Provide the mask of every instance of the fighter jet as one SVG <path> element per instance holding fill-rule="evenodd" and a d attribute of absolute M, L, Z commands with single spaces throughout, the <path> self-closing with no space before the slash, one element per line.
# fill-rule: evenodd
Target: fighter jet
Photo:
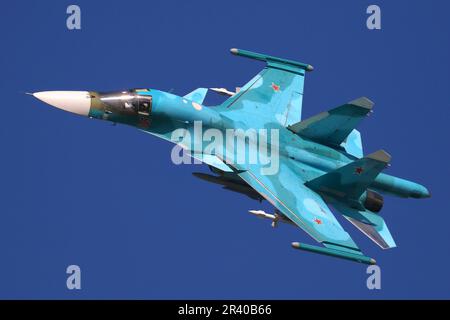
<path fill-rule="evenodd" d="M 239 49 L 231 49 L 231 54 L 265 62 L 263 70 L 235 92 L 222 88 L 211 88 L 216 92 L 226 96 L 225 101 L 219 105 L 207 106 L 203 104 L 208 88 L 199 88 L 184 96 L 153 89 L 136 89 L 114 92 L 76 91 L 50 91 L 34 92 L 33 96 L 54 107 L 84 116 L 128 125 L 179 145 L 185 154 L 209 166 L 214 174 L 194 173 L 199 178 L 222 186 L 226 189 L 240 193 L 259 201 L 266 200 L 275 207 L 273 214 L 258 210 L 249 210 L 252 214 L 272 221 L 272 227 L 280 222 L 292 224 L 303 230 L 323 246 L 317 246 L 295 242 L 291 244 L 294 248 L 368 264 L 376 264 L 374 259 L 364 255 L 330 210 L 330 206 L 383 249 L 394 248 L 396 244 L 380 212 L 383 206 L 383 194 L 407 198 L 429 198 L 430 194 L 427 188 L 417 183 L 386 174 L 381 172 L 390 164 L 391 156 L 383 149 L 364 156 L 360 132 L 356 130 L 357 125 L 371 112 L 374 104 L 368 98 L 362 97 L 307 119 L 301 119 L 305 74 L 313 70 L 312 65 Z M 184 139 L 191 134 L 195 135 L 199 124 L 216 135 L 216 141 L 220 147 L 208 148 L 209 138 L 199 142 Z M 217 138 L 217 134 L 225 135 L 229 132 L 241 132 L 232 137 L 245 136 L 240 144 Z M 262 159 L 256 161 L 247 153 L 237 162 L 235 156 L 244 150 L 255 151 Z M 262 170 L 275 159 L 277 164 L 270 172 Z M 268 138 L 265 147 L 257 136 Z M 244 134 L 250 130 L 255 130 L 259 136 Z"/>

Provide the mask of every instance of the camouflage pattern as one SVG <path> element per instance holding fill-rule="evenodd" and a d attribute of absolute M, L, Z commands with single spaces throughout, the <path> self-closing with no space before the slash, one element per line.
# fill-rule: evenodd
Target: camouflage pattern
<path fill-rule="evenodd" d="M 420 184 L 381 173 L 391 158 L 383 151 L 364 157 L 360 133 L 354 128 L 371 109 L 373 104 L 367 98 L 361 98 L 301 122 L 301 116 L 305 73 L 313 69 L 311 65 L 233 48 L 231 53 L 266 62 L 266 67 L 246 84 L 235 94 L 219 106 L 208 107 L 202 104 L 208 89 L 199 88 L 183 97 L 153 89 L 135 89 L 118 92 L 89 92 L 91 99 L 89 117 L 120 123 L 136 127 L 143 131 L 180 145 L 188 155 L 209 165 L 218 176 L 195 174 L 202 179 L 223 185 L 226 189 L 241 193 L 257 200 L 266 199 L 276 208 L 277 212 L 297 225 L 326 248 L 320 248 L 296 243 L 293 247 L 366 263 L 374 263 L 373 259 L 365 257 L 346 231 L 341 226 L 329 208 L 329 203 L 382 248 L 393 248 L 395 243 L 382 217 L 369 210 L 381 210 L 382 198 L 377 192 L 404 197 L 424 198 L 430 196 L 428 190 Z M 268 143 L 268 149 L 278 151 L 279 166 L 276 174 L 264 174 L 262 164 L 251 162 L 250 155 L 254 152 L 260 155 L 261 135 L 258 140 L 247 132 L 252 129 L 260 131 Z M 202 130 L 212 129 L 226 137 L 228 129 L 236 130 L 236 137 L 245 137 L 243 146 L 223 138 L 218 149 L 206 151 L 210 141 L 185 138 L 199 135 L 196 124 L 201 123 Z M 240 152 L 239 147 L 248 150 L 240 163 L 230 161 Z M 277 133 L 277 140 L 272 137 L 273 131 Z"/>

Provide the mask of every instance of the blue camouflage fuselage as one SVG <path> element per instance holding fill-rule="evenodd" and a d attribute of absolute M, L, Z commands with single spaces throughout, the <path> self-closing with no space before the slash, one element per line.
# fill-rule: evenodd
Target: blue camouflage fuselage
<path fill-rule="evenodd" d="M 173 141 L 172 133 L 178 129 L 184 129 L 194 135 L 194 122 L 201 122 L 204 130 L 212 128 L 222 131 L 224 136 L 227 129 L 251 129 L 242 121 L 236 121 L 229 118 L 218 107 L 209 107 L 167 92 L 151 89 L 109 93 L 105 96 L 116 96 L 130 95 L 130 100 L 142 97 L 151 97 L 152 101 L 151 111 L 146 121 L 142 121 L 135 112 L 128 112 L 118 106 L 115 110 L 109 106 L 108 101 L 103 101 L 100 97 L 106 94 L 92 92 L 93 101 L 89 115 L 91 117 L 129 125 L 136 127 L 151 134 L 175 143 L 180 141 Z M 278 130 L 279 134 L 278 148 L 279 156 L 294 164 L 298 174 L 304 181 L 308 181 L 347 164 L 356 158 L 346 153 L 345 150 L 339 150 L 302 138 L 276 122 L 266 123 L 260 128 L 251 128 L 257 129 Z M 387 174 L 380 173 L 370 187 L 374 190 L 403 197 L 421 198 L 427 192 L 423 185 Z M 202 141 L 201 151 L 203 152 L 208 142 Z M 227 147 L 224 140 L 223 149 L 225 155 Z M 190 149 L 194 149 L 194 140 L 191 146 L 185 146 Z M 295 165 L 298 161 L 302 166 Z M 127 100 L 119 100 L 123 103 Z M 231 152 L 238 152 L 236 149 Z"/>

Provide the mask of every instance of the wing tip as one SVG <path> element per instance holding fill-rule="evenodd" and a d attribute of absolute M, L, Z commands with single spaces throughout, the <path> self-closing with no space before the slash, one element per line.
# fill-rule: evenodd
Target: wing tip
<path fill-rule="evenodd" d="M 246 57 L 252 59 L 263 61 L 270 63 L 274 62 L 292 66 L 308 71 L 314 71 L 314 66 L 300 62 L 268 55 L 254 52 L 246 50 L 235 48 L 231 48 L 230 53 L 234 55 Z"/>
<path fill-rule="evenodd" d="M 373 109 L 374 104 L 375 103 L 366 97 L 361 97 L 359 98 L 358 98 L 349 102 L 349 104 L 366 109 L 371 110 Z"/>
<path fill-rule="evenodd" d="M 365 157 L 367 158 L 378 161 L 388 164 L 391 160 L 391 155 L 385 151 L 386 150 L 381 149 Z"/>

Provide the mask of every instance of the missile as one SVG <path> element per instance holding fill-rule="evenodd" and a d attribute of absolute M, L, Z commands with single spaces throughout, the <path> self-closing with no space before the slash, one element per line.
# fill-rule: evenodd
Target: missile
<path fill-rule="evenodd" d="M 291 220 L 287 219 L 284 215 L 276 213 L 274 214 L 269 214 L 262 210 L 249 210 L 249 213 L 261 218 L 268 219 L 272 220 L 272 227 L 276 227 L 278 222 L 281 222 L 295 225 Z"/>
<path fill-rule="evenodd" d="M 233 96 L 235 93 L 230 91 L 225 88 L 211 88 L 209 89 L 219 94 L 229 96 Z M 237 93 L 238 91 L 235 92 Z"/>
<path fill-rule="evenodd" d="M 376 264 L 375 259 L 369 257 L 361 254 L 353 253 L 322 247 L 315 246 L 297 242 L 293 242 L 292 247 L 296 249 L 307 251 L 324 255 L 331 256 L 343 259 L 354 261 L 365 264 L 373 265 Z"/>
<path fill-rule="evenodd" d="M 273 220 L 277 219 L 275 218 L 277 217 L 273 214 L 269 214 L 262 210 L 249 210 L 249 214 L 250 213 L 256 216 L 261 218 L 265 218 Z"/>

